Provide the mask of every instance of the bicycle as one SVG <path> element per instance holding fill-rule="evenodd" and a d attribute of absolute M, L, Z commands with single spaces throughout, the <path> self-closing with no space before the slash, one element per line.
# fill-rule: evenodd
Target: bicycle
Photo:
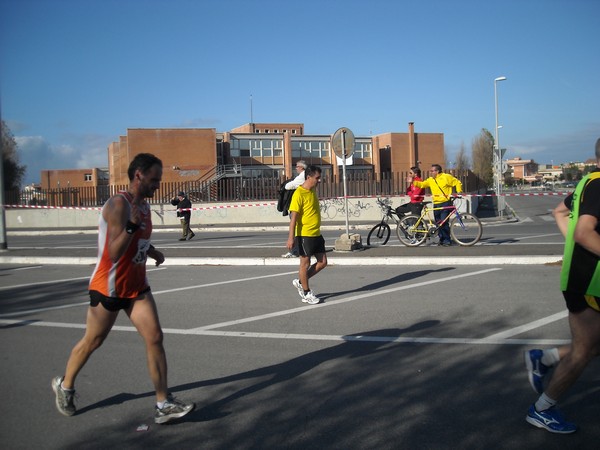
<path fill-rule="evenodd" d="M 383 212 L 383 216 L 380 223 L 374 226 L 369 232 L 367 238 L 367 246 L 384 246 L 388 241 L 391 234 L 391 229 L 388 223 L 390 219 L 394 220 L 397 227 L 401 218 L 395 210 L 391 206 L 391 201 L 387 198 L 378 198 L 376 202 Z"/>
<path fill-rule="evenodd" d="M 397 234 L 400 241 L 405 245 L 411 247 L 418 246 L 438 233 L 441 226 L 449 221 L 450 232 L 451 238 L 461 246 L 471 246 L 477 243 L 481 239 L 483 228 L 479 219 L 474 215 L 470 213 L 460 213 L 454 203 L 456 199 L 462 199 L 462 197 L 451 197 L 450 200 L 453 205 L 441 207 L 429 206 L 433 202 L 423 202 L 423 208 L 420 215 L 410 214 L 401 219 L 397 228 Z M 451 210 L 449 215 L 442 222 L 436 223 L 431 217 L 433 211 L 447 209 Z"/>

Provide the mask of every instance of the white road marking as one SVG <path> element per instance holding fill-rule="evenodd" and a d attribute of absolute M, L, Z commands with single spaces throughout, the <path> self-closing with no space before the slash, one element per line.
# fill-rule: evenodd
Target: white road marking
<path fill-rule="evenodd" d="M 216 331 L 199 329 L 190 330 L 163 328 L 164 334 L 211 336 L 247 338 L 281 339 L 327 341 L 350 342 L 372 342 L 395 343 L 459 345 L 520 345 L 553 346 L 568 344 L 570 340 L 554 339 L 522 339 L 458 338 L 409 337 L 344 335 L 299 334 L 287 333 L 244 332 L 234 331 Z M 75 324 L 26 320 L 0 320 L 0 324 L 7 326 L 15 325 L 78 329 L 85 329 L 85 324 Z M 115 325 L 112 330 L 138 333 L 136 327 Z"/>
<path fill-rule="evenodd" d="M 89 279 L 91 275 L 86 276 L 64 279 L 55 280 L 43 281 L 32 283 L 23 284 L 6 286 L 0 286 L 0 291 L 3 290 L 13 289 L 25 287 L 32 287 L 45 285 L 52 284 L 63 283 L 73 281 L 77 281 Z M 159 267 L 155 268 L 147 269 L 147 272 L 151 272 L 159 270 L 165 270 L 167 267 Z"/>
<path fill-rule="evenodd" d="M 543 346 L 568 344 L 570 340 L 558 339 L 511 339 L 510 337 L 541 327 L 566 317 L 568 313 L 563 311 L 541 319 L 483 338 L 454 338 L 373 336 L 278 333 L 234 331 L 215 331 L 215 329 L 301 312 L 307 312 L 317 308 L 327 307 L 371 297 L 483 274 L 501 270 L 501 268 L 491 268 L 478 271 L 422 282 L 395 287 L 357 295 L 311 306 L 303 306 L 271 313 L 189 329 L 182 329 L 164 328 L 163 332 L 167 334 L 254 338 L 306 340 L 353 342 L 416 343 L 429 344 L 492 345 L 539 345 Z M 66 323 L 24 320 L 0 319 L 0 325 L 20 325 L 78 329 L 85 329 L 85 324 L 77 323 Z M 297 272 L 293 271 L 256 277 L 251 277 L 160 291 L 153 293 L 156 295 L 184 290 L 249 281 L 292 274 Z M 0 317 L 7 317 L 87 305 L 89 301 L 75 304 L 51 307 L 5 314 Z M 114 331 L 137 332 L 136 328 L 131 326 L 113 326 Z M 80 277 L 72 279 L 38 283 L 45 284 L 84 279 L 89 277 Z M 163 270 L 160 268 L 152 270 Z"/>
<path fill-rule="evenodd" d="M 308 311 L 317 308 L 323 308 L 366 298 L 400 291 L 444 282 L 491 272 L 501 270 L 501 268 L 491 268 L 474 272 L 422 282 L 405 285 L 393 288 L 384 289 L 361 294 L 337 300 L 329 301 L 308 307 L 304 306 L 246 318 L 209 325 L 193 329 L 192 331 L 201 330 L 207 330 L 256 321 L 274 317 Z"/>
<path fill-rule="evenodd" d="M 503 339 L 511 337 L 546 325 L 553 322 L 566 318 L 568 316 L 568 312 L 569 311 L 565 310 L 550 316 L 529 323 L 498 333 L 492 335 L 487 337 L 486 339 Z"/>

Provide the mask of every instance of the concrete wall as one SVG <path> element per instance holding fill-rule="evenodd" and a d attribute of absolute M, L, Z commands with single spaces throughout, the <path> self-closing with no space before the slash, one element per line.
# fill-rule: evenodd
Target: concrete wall
<path fill-rule="evenodd" d="M 277 225 L 287 225 L 290 219 L 277 211 L 275 202 L 237 202 L 235 203 L 221 203 L 193 204 L 194 208 L 204 208 L 192 211 L 192 227 L 198 227 L 264 224 Z M 6 227 L 8 231 L 35 229 L 46 230 L 56 228 L 84 229 L 97 227 L 101 210 L 87 209 L 46 209 L 20 208 L 6 210 Z M 376 203 L 376 198 L 348 198 L 349 225 L 380 221 L 382 214 Z M 345 222 L 344 199 L 323 199 L 321 203 L 322 224 Z M 152 205 L 153 215 L 152 219 L 155 226 L 174 226 L 178 227 L 180 223 L 176 216 L 175 208 L 169 204 Z M 409 201 L 407 196 L 391 197 L 393 208 Z M 470 210 L 471 199 L 467 198 L 462 203 L 461 211 Z"/>

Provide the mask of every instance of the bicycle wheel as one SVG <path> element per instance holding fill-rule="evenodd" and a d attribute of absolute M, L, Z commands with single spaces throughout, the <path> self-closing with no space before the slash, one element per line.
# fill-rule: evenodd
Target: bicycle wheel
<path fill-rule="evenodd" d="M 452 239 L 462 246 L 471 246 L 478 242 L 482 235 L 482 225 L 479 219 L 475 216 L 469 213 L 457 215 L 450 221 L 450 232 Z"/>
<path fill-rule="evenodd" d="M 411 215 L 407 215 L 402 218 L 398 224 L 396 232 L 399 239 L 404 245 L 411 247 L 417 246 L 423 243 L 427 237 L 427 230 L 423 221 L 420 221 L 420 216 Z"/>
<path fill-rule="evenodd" d="M 367 246 L 383 246 L 388 242 L 391 232 L 389 225 L 386 223 L 381 223 L 374 226 L 370 231 L 367 237 Z"/>

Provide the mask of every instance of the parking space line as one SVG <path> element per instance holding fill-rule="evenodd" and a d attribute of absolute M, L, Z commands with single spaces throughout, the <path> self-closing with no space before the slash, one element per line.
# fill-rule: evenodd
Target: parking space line
<path fill-rule="evenodd" d="M 303 306 L 295 308 L 236 320 L 218 323 L 196 328 L 190 331 L 208 330 L 262 320 L 269 318 L 313 310 L 316 308 L 328 307 L 361 299 L 400 291 L 454 280 L 467 277 L 479 275 L 495 271 L 502 270 L 501 268 L 490 268 L 473 272 L 436 279 L 428 281 L 399 286 L 398 287 L 379 290 L 331 301 L 310 306 Z"/>
<path fill-rule="evenodd" d="M 216 286 L 220 285 L 237 283 L 242 282 L 268 278 L 281 276 L 293 274 L 297 274 L 297 270 L 293 271 L 266 275 L 239 279 L 235 279 L 198 285 L 188 286 L 170 289 L 159 291 L 152 291 L 154 296 L 161 294 L 176 292 L 206 287 Z"/>
<path fill-rule="evenodd" d="M 569 311 L 565 310 L 560 312 L 535 321 L 498 333 L 492 335 L 487 337 L 486 339 L 503 339 L 511 337 L 546 325 L 553 322 L 566 318 L 568 316 L 568 312 Z"/>
<path fill-rule="evenodd" d="M 164 328 L 163 334 L 227 337 L 248 338 L 306 340 L 319 341 L 402 343 L 419 344 L 466 345 L 520 345 L 553 346 L 568 344 L 571 340 L 557 339 L 522 339 L 480 338 L 451 338 L 379 336 L 343 335 L 301 334 L 234 331 L 219 331 L 196 329 L 191 330 Z M 77 329 L 85 329 L 85 324 L 64 323 L 27 320 L 0 320 L 0 325 L 11 326 L 30 326 Z M 111 330 L 127 332 L 137 332 L 137 328 L 130 326 L 121 326 L 115 325 Z"/>

